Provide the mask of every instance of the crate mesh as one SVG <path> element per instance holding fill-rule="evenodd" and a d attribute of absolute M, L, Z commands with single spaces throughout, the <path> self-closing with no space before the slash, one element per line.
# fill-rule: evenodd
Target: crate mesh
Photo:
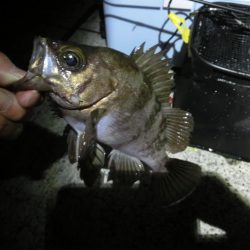
<path fill-rule="evenodd" d="M 197 55 L 209 63 L 210 65 L 218 67 L 223 70 L 250 77 L 250 15 L 240 14 L 235 12 L 234 15 L 237 15 L 237 19 L 244 23 L 244 26 L 237 22 L 230 12 L 224 10 L 205 7 L 203 7 L 196 18 L 193 29 L 193 35 L 191 47 L 196 51 Z M 240 9 L 250 13 L 250 6 L 234 4 L 230 4 L 230 7 Z M 249 29 L 245 28 L 249 25 Z"/>

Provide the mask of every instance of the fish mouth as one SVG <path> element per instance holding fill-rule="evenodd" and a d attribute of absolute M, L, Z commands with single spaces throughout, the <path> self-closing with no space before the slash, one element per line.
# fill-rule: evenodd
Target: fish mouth
<path fill-rule="evenodd" d="M 11 85 L 11 90 L 17 91 L 26 90 L 36 90 L 42 92 L 48 92 L 53 90 L 51 85 L 49 81 L 45 78 L 43 76 L 43 61 L 46 54 L 47 46 L 47 39 L 42 37 L 36 37 L 34 40 L 33 46 L 33 50 L 29 64 L 28 70 L 25 76 L 22 78 L 18 80 Z"/>
<path fill-rule="evenodd" d="M 76 109 L 80 109 L 79 105 L 77 104 L 72 103 L 67 100 L 67 99 L 62 97 L 59 95 L 55 93 L 51 92 L 50 94 L 49 92 L 49 95 L 52 99 L 54 101 L 62 108 L 75 110 Z"/>
<path fill-rule="evenodd" d="M 34 74 L 41 74 L 43 65 L 42 64 L 44 58 L 46 54 L 47 48 L 47 42 L 48 44 L 47 38 L 44 38 L 39 36 L 35 38 L 33 44 L 33 50 L 30 61 L 29 66 L 29 71 L 33 73 Z"/>
<path fill-rule="evenodd" d="M 49 95 L 52 99 L 54 101 L 62 108 L 72 110 L 83 110 L 88 109 L 97 104 L 109 96 L 114 92 L 112 91 L 110 91 L 110 92 L 91 103 L 81 104 L 78 98 L 74 96 L 71 101 L 63 97 L 56 93 L 52 92 L 49 93 Z"/>

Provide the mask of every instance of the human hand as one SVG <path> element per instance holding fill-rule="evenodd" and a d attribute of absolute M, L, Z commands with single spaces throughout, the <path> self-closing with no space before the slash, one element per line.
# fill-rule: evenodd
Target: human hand
<path fill-rule="evenodd" d="M 18 68 L 14 65 L 6 55 L 0 52 L 0 139 L 14 139 L 19 135 L 22 130 L 22 122 L 28 111 L 33 106 L 39 102 L 40 96 L 38 92 L 34 90 L 21 91 L 14 93 L 6 89 L 11 83 L 16 81 L 20 79 L 25 75 L 25 71 Z"/>

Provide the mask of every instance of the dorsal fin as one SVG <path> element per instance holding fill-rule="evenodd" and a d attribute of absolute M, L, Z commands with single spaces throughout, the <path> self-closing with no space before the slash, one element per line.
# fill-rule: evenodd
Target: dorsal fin
<path fill-rule="evenodd" d="M 167 52 L 163 50 L 157 53 L 156 52 L 158 45 L 153 46 L 145 52 L 143 52 L 144 48 L 144 43 L 137 50 L 133 50 L 131 56 L 144 75 L 144 80 L 152 89 L 157 99 L 161 104 L 161 108 L 167 124 L 165 131 L 165 137 L 167 140 L 166 150 L 172 153 L 174 153 L 182 151 L 188 146 L 191 132 L 193 129 L 193 119 L 192 115 L 188 112 L 176 108 L 172 108 L 168 102 L 168 99 L 172 89 L 174 80 L 170 65 L 168 61 L 163 55 Z"/>
<path fill-rule="evenodd" d="M 144 75 L 144 79 L 147 84 L 151 86 L 157 98 L 161 103 L 168 104 L 168 98 L 170 94 L 171 90 L 173 86 L 173 73 L 171 69 L 170 65 L 166 58 L 164 57 L 165 51 L 161 51 L 157 53 L 156 52 L 158 45 L 155 45 L 145 52 L 143 52 L 144 48 L 144 42 L 139 48 L 132 51 L 131 56 L 134 60 L 138 67 L 140 68 Z"/>
<path fill-rule="evenodd" d="M 144 50 L 145 42 L 143 43 L 138 47 L 137 48 L 135 47 L 131 53 L 130 56 L 135 60 L 141 56 L 144 52 Z"/>

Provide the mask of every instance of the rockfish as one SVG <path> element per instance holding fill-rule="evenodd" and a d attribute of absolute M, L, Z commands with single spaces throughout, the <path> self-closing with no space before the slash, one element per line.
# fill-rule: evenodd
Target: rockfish
<path fill-rule="evenodd" d="M 69 157 L 72 162 L 78 162 L 82 172 L 83 179 L 88 185 L 92 185 L 95 181 L 101 168 L 104 164 L 105 153 L 102 145 L 108 145 L 112 150 L 109 155 L 110 178 L 117 183 L 132 183 L 138 180 L 142 180 L 146 173 L 152 177 L 152 186 L 159 188 L 159 192 L 163 193 L 167 204 L 180 200 L 192 192 L 198 183 L 201 171 L 199 166 L 189 162 L 169 158 L 167 152 L 175 153 L 184 150 L 189 143 L 190 134 L 193 128 L 193 119 L 191 114 L 178 108 L 173 108 L 167 101 L 173 85 L 173 73 L 168 62 L 164 57 L 164 51 L 156 53 L 157 45 L 144 52 L 143 44 L 129 56 L 110 48 L 79 45 L 68 42 L 53 41 L 49 39 L 40 37 L 34 40 L 34 47 L 28 71 L 26 77 L 14 85 L 23 89 L 36 89 L 42 91 L 47 91 L 52 100 L 60 111 L 61 115 L 71 127 L 68 139 Z"/>

